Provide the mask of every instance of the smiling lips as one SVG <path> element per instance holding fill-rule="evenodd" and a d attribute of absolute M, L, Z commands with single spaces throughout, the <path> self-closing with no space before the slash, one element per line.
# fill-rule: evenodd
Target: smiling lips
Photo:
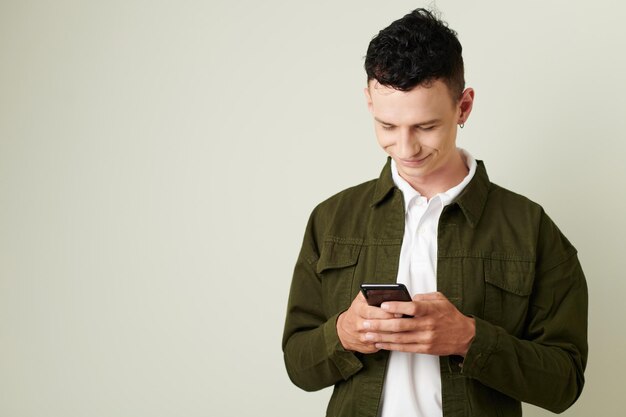
<path fill-rule="evenodd" d="M 399 158 L 400 163 L 405 166 L 408 167 L 418 167 L 424 164 L 427 159 L 432 155 L 430 154 L 420 159 L 414 158 L 409 159 L 405 159 Z"/>

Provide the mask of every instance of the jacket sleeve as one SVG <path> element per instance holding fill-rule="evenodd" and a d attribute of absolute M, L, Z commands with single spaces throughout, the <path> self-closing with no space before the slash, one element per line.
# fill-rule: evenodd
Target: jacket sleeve
<path fill-rule="evenodd" d="M 520 401 L 527 402 L 558 413 L 563 411 L 573 404 L 582 392 L 588 348 L 587 343 L 587 322 L 588 296 L 585 278 L 575 250 L 543 211 L 537 245 L 537 258 L 533 290 L 530 296 L 524 336 L 520 338 L 514 337 L 501 328 L 476 317 L 476 335 L 464 360 L 463 373 L 494 389 Z"/>
<path fill-rule="evenodd" d="M 320 252 L 315 230 L 315 210 L 308 222 L 302 247 L 294 269 L 288 304 L 282 343 L 286 368 L 289 376 L 293 383 L 304 390 L 313 391 L 333 385 L 342 380 L 346 380 L 360 370 L 363 366 L 356 354 L 345 350 L 339 340 L 336 329 L 336 321 L 339 314 L 329 316 L 325 313 L 321 278 L 316 270 Z"/>

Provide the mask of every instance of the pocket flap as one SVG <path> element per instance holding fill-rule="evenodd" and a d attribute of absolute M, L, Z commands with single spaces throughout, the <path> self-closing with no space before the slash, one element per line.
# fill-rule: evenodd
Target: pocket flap
<path fill-rule="evenodd" d="M 326 241 L 323 245 L 317 265 L 317 273 L 321 273 L 329 269 L 343 268 L 355 265 L 357 263 L 359 254 L 362 246 L 359 244 L 341 243 L 333 241 Z"/>
<path fill-rule="evenodd" d="M 532 262 L 489 260 L 485 266 L 485 281 L 505 291 L 522 296 L 527 296 L 531 294 L 534 280 L 534 272 L 533 264 Z"/>

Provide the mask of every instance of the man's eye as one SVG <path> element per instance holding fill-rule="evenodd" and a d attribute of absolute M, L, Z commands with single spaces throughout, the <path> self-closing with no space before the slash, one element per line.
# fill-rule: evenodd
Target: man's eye
<path fill-rule="evenodd" d="M 434 129 L 436 127 L 434 126 L 425 126 L 427 127 L 422 126 L 418 126 L 418 129 L 422 131 L 429 131 Z"/>
<path fill-rule="evenodd" d="M 386 125 L 381 125 L 384 130 L 391 130 L 395 127 L 394 126 Z"/>

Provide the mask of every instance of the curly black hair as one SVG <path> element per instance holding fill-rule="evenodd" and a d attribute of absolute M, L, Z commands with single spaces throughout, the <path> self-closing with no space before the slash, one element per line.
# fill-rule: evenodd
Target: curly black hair
<path fill-rule="evenodd" d="M 462 47 L 455 32 L 444 22 L 433 15 L 429 10 L 419 8 L 395 21 L 389 26 L 378 33 L 369 44 L 365 61 L 365 65 L 368 81 L 375 80 L 385 86 L 404 91 L 408 91 L 419 85 L 428 85 L 439 78 L 446 83 L 456 101 L 461 95 L 465 86 Z"/>

